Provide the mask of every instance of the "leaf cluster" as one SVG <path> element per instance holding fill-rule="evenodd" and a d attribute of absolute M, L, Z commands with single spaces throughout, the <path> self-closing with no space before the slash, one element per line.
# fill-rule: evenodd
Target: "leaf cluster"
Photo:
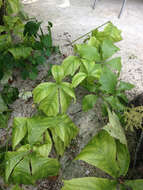
<path fill-rule="evenodd" d="M 2 79 L 5 73 L 9 70 L 17 69 L 20 70 L 22 78 L 24 79 L 29 78 L 33 80 L 37 77 L 38 71 L 38 65 L 43 64 L 46 60 L 56 48 L 52 44 L 52 38 L 51 31 L 52 23 L 49 22 L 47 27 L 48 33 L 44 34 L 41 28 L 41 23 L 36 20 L 32 20 L 25 23 L 23 21 L 23 17 L 21 17 L 21 5 L 19 0 L 13 1 L 9 0 L 5 0 L 6 4 L 5 13 L 3 16 L 3 25 L 0 25 L 0 79 Z"/>

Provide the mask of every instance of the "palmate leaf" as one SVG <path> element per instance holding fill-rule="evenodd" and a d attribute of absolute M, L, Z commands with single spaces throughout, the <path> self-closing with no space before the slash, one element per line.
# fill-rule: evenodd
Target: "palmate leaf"
<path fill-rule="evenodd" d="M 63 155 L 65 148 L 68 147 L 72 139 L 75 138 L 78 132 L 78 129 L 72 121 L 67 115 L 60 115 L 62 116 L 58 116 L 61 121 L 62 122 L 60 122 L 52 128 L 50 128 L 50 130 L 52 134 L 53 138 L 57 153 L 60 155 Z"/>
<path fill-rule="evenodd" d="M 138 179 L 136 180 L 127 180 L 125 181 L 125 185 L 132 188 L 134 190 L 142 190 L 143 188 L 143 179 Z"/>
<path fill-rule="evenodd" d="M 64 180 L 64 188 L 63 186 L 62 190 L 116 190 L 117 185 L 117 181 L 115 180 L 106 179 L 102 178 L 90 177 L 83 177 L 85 178 L 80 178 L 69 180 Z"/>
<path fill-rule="evenodd" d="M 105 40 L 102 42 L 101 49 L 102 55 L 102 59 L 105 60 L 109 58 L 115 53 L 119 50 L 119 48 L 113 44 L 110 40 Z"/>
<path fill-rule="evenodd" d="M 42 156 L 39 154 L 39 150 L 37 153 L 37 149 L 33 149 L 33 151 L 29 145 L 26 145 L 22 147 L 17 151 L 15 152 L 7 152 L 6 154 L 7 158 L 6 161 L 7 165 L 6 176 L 8 177 L 7 180 L 8 183 L 8 180 L 14 183 L 19 184 L 33 184 L 39 179 L 45 178 L 49 176 L 54 176 L 58 174 L 59 168 L 60 167 L 59 162 L 55 159 L 49 158 L 46 156 Z M 10 168 L 11 169 L 9 173 L 8 168 Z"/>
<path fill-rule="evenodd" d="M 61 82 L 63 83 L 43 83 L 39 85 L 35 88 L 33 92 L 34 96 L 34 102 L 39 104 L 39 109 L 41 109 L 46 115 L 51 116 L 56 116 L 59 112 L 64 113 L 66 112 L 72 98 L 75 100 L 76 100 L 76 98 L 73 89 L 72 89 L 70 84 L 66 82 Z"/>
<path fill-rule="evenodd" d="M 109 135 L 106 131 L 102 130 L 94 137 L 93 138 L 85 147 L 76 158 L 76 160 L 82 160 L 99 168 L 111 175 L 111 176 L 116 178 L 117 177 L 119 172 L 119 168 L 116 161 L 116 144 L 114 138 Z"/>
<path fill-rule="evenodd" d="M 127 146 L 127 142 L 124 131 L 121 125 L 118 117 L 115 113 L 110 111 L 110 109 L 108 109 L 108 112 L 109 122 L 104 128 L 111 136 L 117 139 L 123 144 Z"/>
<path fill-rule="evenodd" d="M 76 45 L 75 48 L 76 54 L 77 52 L 80 56 L 82 58 L 86 59 L 90 61 L 100 61 L 101 59 L 100 55 L 97 48 L 89 45 L 87 44 L 79 44 L 81 45 Z"/>
<path fill-rule="evenodd" d="M 75 56 L 70 56 L 65 59 L 64 60 L 62 63 L 63 71 L 64 69 L 64 74 L 65 76 L 69 75 L 73 76 L 78 69 L 80 65 L 81 62 L 79 58 Z"/>

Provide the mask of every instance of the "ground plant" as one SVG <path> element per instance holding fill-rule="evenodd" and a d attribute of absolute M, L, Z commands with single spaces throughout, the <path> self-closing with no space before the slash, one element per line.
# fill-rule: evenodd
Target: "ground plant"
<path fill-rule="evenodd" d="M 10 148 L 5 153 L 1 153 L 0 157 L 3 162 L 3 171 L 2 173 L 6 183 L 16 184 L 15 189 L 19 189 L 19 184 L 35 184 L 37 180 L 58 175 L 60 167 L 60 158 L 66 149 L 70 144 L 72 139 L 76 137 L 79 131 L 77 126 L 75 125 L 67 114 L 67 110 L 72 102 L 76 102 L 75 88 L 79 85 L 83 87 L 88 94 L 83 97 L 82 104 L 83 112 L 93 108 L 100 100 L 103 114 L 107 115 L 108 121 L 101 131 L 89 142 L 76 158 L 82 160 L 99 168 L 111 176 L 112 178 L 105 179 L 92 177 L 90 178 L 74 179 L 67 181 L 65 179 L 63 190 L 86 190 L 90 189 L 105 190 L 109 189 L 114 190 L 118 187 L 121 190 L 127 190 L 129 186 L 133 190 L 141 190 L 143 184 L 143 180 L 127 180 L 126 177 L 130 162 L 127 141 L 124 133 L 124 129 L 120 123 L 123 113 L 127 106 L 128 100 L 125 94 L 125 90 L 131 90 L 134 86 L 131 84 L 120 80 L 120 73 L 122 66 L 120 57 L 111 57 L 120 49 L 114 44 L 122 39 L 121 32 L 109 21 L 103 30 L 96 29 L 91 31 L 91 35 L 86 38 L 83 43 L 74 45 L 75 56 L 70 56 L 65 59 L 61 65 L 54 65 L 51 70 L 53 78 L 52 82 L 44 82 L 38 85 L 33 91 L 33 99 L 38 111 L 31 117 L 18 117 L 14 118 L 12 132 L 12 142 Z M 37 34 L 27 29 L 34 24 L 37 28 L 41 25 L 36 21 L 36 25 L 31 21 L 25 26 L 24 35 L 31 40 Z M 38 48 L 43 39 L 45 46 L 49 43 L 49 38 L 39 37 L 40 39 L 37 44 Z M 48 28 L 50 36 L 51 22 Z M 46 48 L 43 54 L 47 53 Z M 68 83 L 66 78 L 69 78 Z"/>

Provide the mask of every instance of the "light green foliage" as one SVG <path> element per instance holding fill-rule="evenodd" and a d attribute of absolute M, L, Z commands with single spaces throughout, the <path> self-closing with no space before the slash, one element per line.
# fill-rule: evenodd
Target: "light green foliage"
<path fill-rule="evenodd" d="M 93 108 L 96 103 L 96 102 L 98 98 L 98 96 L 91 94 L 92 95 L 88 95 L 84 97 L 82 103 L 82 107 L 83 111 L 87 111 L 92 108 Z"/>
<path fill-rule="evenodd" d="M 62 190 L 90 190 L 108 190 L 108 189 L 112 190 L 116 190 L 116 188 L 117 182 L 114 180 L 110 180 L 101 178 L 91 177 L 87 177 L 85 178 L 81 178 L 69 180 L 70 181 L 64 180 L 64 188 L 63 186 Z"/>
<path fill-rule="evenodd" d="M 137 179 L 139 180 L 127 180 L 125 183 L 126 185 L 130 187 L 134 190 L 142 190 L 143 184 L 143 180 L 141 179 Z"/>
<path fill-rule="evenodd" d="M 126 127 L 126 129 L 131 129 L 129 130 L 134 131 L 134 128 L 139 129 L 143 129 L 142 123 L 143 115 L 143 106 L 136 106 L 138 107 L 126 108 L 128 109 L 124 112 Z"/>

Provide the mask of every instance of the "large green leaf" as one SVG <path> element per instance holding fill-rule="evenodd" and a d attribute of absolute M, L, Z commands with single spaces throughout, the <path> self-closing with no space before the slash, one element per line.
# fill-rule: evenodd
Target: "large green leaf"
<path fill-rule="evenodd" d="M 81 62 L 79 58 L 76 56 L 70 56 L 65 59 L 64 60 L 62 63 L 63 71 L 64 69 L 64 74 L 65 76 L 69 75 L 73 76 L 78 69 L 80 65 L 80 61 Z"/>
<path fill-rule="evenodd" d="M 130 90 L 135 87 L 133 84 L 122 81 L 120 81 L 118 88 L 119 91 L 123 91 Z"/>
<path fill-rule="evenodd" d="M 108 179 L 92 177 L 88 177 L 84 178 L 80 178 L 69 180 L 64 180 L 64 188 L 63 186 L 62 190 L 116 190 L 117 185 L 117 181 Z"/>
<path fill-rule="evenodd" d="M 124 131 L 120 123 L 118 116 L 113 112 L 111 114 L 111 112 L 108 108 L 108 112 L 109 122 L 104 128 L 111 136 L 117 139 L 123 144 L 127 146 L 127 142 Z"/>
<path fill-rule="evenodd" d="M 113 177 L 117 177 L 118 175 L 119 170 L 118 166 L 116 162 L 116 144 L 114 138 L 109 135 L 106 131 L 102 130 L 90 141 L 76 158 L 77 161 L 77 159 L 82 160 L 97 167 L 111 175 Z"/>
<path fill-rule="evenodd" d="M 85 73 L 81 72 L 78 73 L 73 77 L 72 82 L 72 87 L 76 88 L 87 76 Z"/>
<path fill-rule="evenodd" d="M 27 118 L 21 117 L 17 117 L 15 118 L 14 119 L 13 125 L 12 138 L 12 146 L 14 150 L 15 148 L 19 143 L 25 136 L 27 132 Z"/>
<path fill-rule="evenodd" d="M 64 113 L 66 112 L 72 98 L 75 100 L 76 98 L 73 89 L 72 89 L 70 84 L 66 82 L 64 82 L 59 84 L 53 83 L 43 83 L 39 85 L 35 88 L 33 92 L 34 96 L 34 102 L 39 104 L 39 109 L 41 109 L 46 115 L 51 116 L 56 116 L 59 112 Z"/>
<path fill-rule="evenodd" d="M 82 107 L 83 111 L 88 111 L 88 110 L 93 108 L 96 103 L 96 102 L 98 98 L 98 96 L 92 94 L 90 95 L 86 95 L 83 99 L 82 103 Z"/>
<path fill-rule="evenodd" d="M 14 184 L 34 184 L 35 181 L 34 180 L 32 175 L 31 174 L 30 162 L 30 158 L 28 155 L 24 157 L 15 167 L 11 175 L 11 178 L 10 178 Z"/>
<path fill-rule="evenodd" d="M 54 65 L 52 68 L 52 74 L 57 83 L 60 83 L 64 77 L 64 71 L 62 66 L 60 65 Z"/>
<path fill-rule="evenodd" d="M 22 46 L 24 47 L 20 46 L 22 47 L 11 48 L 7 50 L 15 57 L 13 58 L 17 59 L 24 58 L 25 59 L 31 55 L 33 49 L 30 47 L 26 47 Z"/>
<path fill-rule="evenodd" d="M 4 163 L 6 163 L 5 170 L 5 180 L 7 183 L 12 172 L 18 163 L 22 160 L 23 160 L 24 156 L 28 153 L 26 152 L 6 152 L 5 157 L 6 162 Z"/>
<path fill-rule="evenodd" d="M 106 68 L 104 68 L 99 81 L 101 85 L 101 90 L 106 91 L 104 92 L 113 93 L 111 94 L 115 93 L 117 82 L 117 77 L 113 72 Z"/>
<path fill-rule="evenodd" d="M 32 174 L 34 179 L 35 180 L 36 180 L 48 177 L 49 176 L 55 176 L 57 175 L 59 171 L 60 165 L 58 161 L 58 160 L 50 158 L 38 156 L 37 154 L 32 154 L 31 159 Z"/>
<path fill-rule="evenodd" d="M 132 188 L 132 190 L 142 190 L 143 188 L 143 179 L 140 179 L 136 180 L 129 180 L 125 181 L 125 185 L 126 185 Z"/>
<path fill-rule="evenodd" d="M 0 95 L 0 113 L 4 113 L 3 112 L 8 110 L 8 108 L 5 103 L 3 99 L 2 98 L 1 93 Z"/>
<path fill-rule="evenodd" d="M 130 155 L 128 149 L 126 145 L 122 144 L 118 141 L 116 141 L 117 151 L 117 159 L 118 165 L 120 169 L 119 177 L 120 176 L 125 176 L 127 174 L 130 162 Z"/>
<path fill-rule="evenodd" d="M 104 40 L 101 46 L 102 58 L 104 60 L 108 59 L 110 57 L 119 50 L 119 48 L 113 44 L 110 40 Z"/>
<path fill-rule="evenodd" d="M 57 117 L 62 120 L 60 121 L 62 122 L 60 122 L 52 128 L 50 128 L 53 138 L 57 153 L 60 155 L 62 155 L 63 154 L 66 147 L 69 146 L 70 143 L 73 138 L 75 138 L 78 132 L 78 129 L 72 121 L 67 115 L 62 115 Z"/>
<path fill-rule="evenodd" d="M 81 57 L 86 59 L 90 61 L 100 61 L 101 60 L 100 55 L 97 48 L 89 45 L 87 44 L 79 44 L 81 45 L 76 45 L 76 51 L 80 56 Z"/>
<path fill-rule="evenodd" d="M 121 64 L 121 58 L 119 57 L 115 57 L 117 58 L 114 58 L 105 63 L 106 65 L 107 63 L 107 67 L 108 65 L 111 69 L 116 70 L 120 73 L 122 65 Z"/>

